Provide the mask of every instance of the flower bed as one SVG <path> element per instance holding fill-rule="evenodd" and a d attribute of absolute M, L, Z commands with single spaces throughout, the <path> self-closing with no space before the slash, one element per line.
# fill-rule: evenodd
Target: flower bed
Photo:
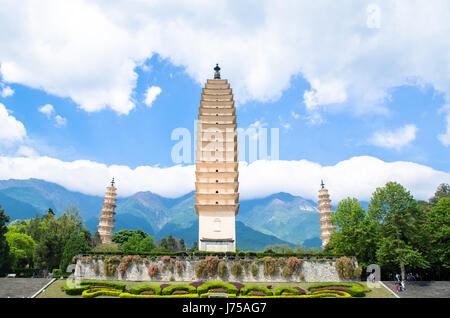
<path fill-rule="evenodd" d="M 160 295 L 161 293 L 161 289 L 159 286 L 153 285 L 142 285 L 131 289 L 130 293 L 138 295 L 143 293 L 144 292 L 151 291 L 156 295 Z"/>
<path fill-rule="evenodd" d="M 85 298 L 92 298 L 103 295 L 110 296 L 118 296 L 123 292 L 120 290 L 114 289 L 94 288 L 89 288 L 91 289 L 84 290 L 82 293 L 82 297 Z"/>
<path fill-rule="evenodd" d="M 280 286 L 282 287 L 279 287 L 274 290 L 274 294 L 277 295 L 283 295 L 281 294 L 286 293 L 294 295 L 298 295 L 299 293 L 300 292 L 296 289 L 290 287 L 284 286 Z"/>
<path fill-rule="evenodd" d="M 274 294 L 269 289 L 263 286 L 249 285 L 251 286 L 247 286 L 241 289 L 240 293 L 242 294 L 240 295 L 247 295 L 251 292 L 258 291 L 258 292 L 262 292 L 267 296 L 271 296 Z"/>
<path fill-rule="evenodd" d="M 67 283 L 63 286 L 63 289 L 67 295 L 82 295 L 83 291 L 87 290 L 94 287 L 105 289 L 108 288 L 116 289 L 122 291 L 124 291 L 126 287 L 125 283 L 118 282 L 104 281 L 86 280 L 82 280 L 80 281 L 79 282 L 79 286 L 74 287 L 70 287 Z"/>
<path fill-rule="evenodd" d="M 238 294 L 238 290 L 234 285 L 227 283 L 219 281 L 214 281 L 212 282 L 208 282 L 203 284 L 197 288 L 197 291 L 199 295 L 203 294 L 208 293 L 210 289 L 222 288 L 226 290 L 228 294 Z"/>
<path fill-rule="evenodd" d="M 171 295 L 176 291 L 184 291 L 190 294 L 194 294 L 198 292 L 197 291 L 196 288 L 190 285 L 184 284 L 178 284 L 176 285 L 172 285 L 167 287 L 162 290 L 162 295 Z"/>
<path fill-rule="evenodd" d="M 348 288 L 348 290 L 341 290 L 344 292 L 349 294 L 353 297 L 364 297 L 366 292 L 371 291 L 360 284 L 354 283 L 318 283 L 309 287 L 309 290 L 312 292 L 320 288 L 325 288 L 328 290 L 340 290 L 335 288 L 344 287 Z"/>

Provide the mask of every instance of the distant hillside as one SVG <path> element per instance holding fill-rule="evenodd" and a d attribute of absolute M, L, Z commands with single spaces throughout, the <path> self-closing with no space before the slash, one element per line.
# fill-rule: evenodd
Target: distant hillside
<path fill-rule="evenodd" d="M 285 193 L 277 193 L 264 198 L 240 201 L 240 209 L 237 216 L 236 231 L 239 236 L 238 243 L 241 249 L 254 249 L 258 246 L 262 249 L 267 245 L 277 243 L 288 243 L 292 245 L 302 243 L 309 247 L 320 246 L 319 220 L 317 206 L 315 202 Z M 169 234 L 179 237 L 183 237 L 188 244 L 197 240 L 198 230 L 198 217 L 194 211 L 195 198 L 194 191 L 176 199 L 165 198 L 146 190 L 125 198 L 119 198 L 117 202 L 115 230 L 126 229 L 141 229 L 158 238 L 165 237 Z M 63 213 L 65 208 L 73 204 L 77 206 L 87 228 L 94 234 L 97 230 L 98 220 L 103 201 L 103 197 L 86 195 L 81 193 L 70 191 L 56 184 L 37 179 L 19 180 L 0 180 L 0 203 L 11 217 L 11 220 L 33 218 L 37 212 L 42 216 L 50 207 L 59 215 Z"/>

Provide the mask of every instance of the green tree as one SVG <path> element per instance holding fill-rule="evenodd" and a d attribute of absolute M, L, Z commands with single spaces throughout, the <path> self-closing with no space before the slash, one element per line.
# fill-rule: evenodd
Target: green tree
<path fill-rule="evenodd" d="M 167 247 L 168 251 L 172 252 L 177 250 L 177 243 L 175 239 L 173 238 L 172 234 L 169 234 L 167 240 Z"/>
<path fill-rule="evenodd" d="M 444 197 L 439 200 L 439 201 L 431 210 L 427 217 L 425 229 L 428 234 L 429 241 L 428 256 L 429 261 L 433 264 L 433 266 L 439 270 L 442 268 L 450 269 L 450 246 L 449 242 L 450 234 L 450 198 Z"/>
<path fill-rule="evenodd" d="M 446 198 L 450 197 L 450 185 L 445 183 L 443 183 L 439 185 L 433 197 L 429 199 L 430 204 L 435 205 L 441 200 L 439 199 L 446 197 Z"/>
<path fill-rule="evenodd" d="M 39 225 L 40 231 L 40 238 L 35 249 L 33 258 L 36 268 L 51 270 L 60 266 L 61 260 L 65 245 L 73 232 L 77 233 L 83 230 L 81 217 L 77 208 L 73 205 L 65 210 L 64 214 L 57 218 L 51 209 L 43 216 Z"/>
<path fill-rule="evenodd" d="M 423 268 L 427 268 L 429 264 L 415 245 L 420 223 L 422 220 L 422 216 L 412 195 L 401 184 L 394 182 L 388 182 L 384 187 L 376 189 L 372 196 L 369 206 L 369 216 L 375 223 L 378 228 L 379 241 L 378 242 L 378 248 L 376 253 L 378 264 L 384 266 L 399 267 L 403 278 L 405 273 L 405 266 L 410 266 Z"/>
<path fill-rule="evenodd" d="M 72 232 L 71 236 L 65 245 L 63 253 L 60 264 L 60 268 L 64 273 L 66 270 L 68 265 L 72 263 L 73 256 L 80 254 L 88 252 L 89 246 L 84 232 L 75 233 L 77 232 Z"/>
<path fill-rule="evenodd" d="M 143 239 L 148 236 L 148 234 L 141 230 L 129 230 L 123 229 L 125 230 L 121 230 L 114 233 L 112 237 L 112 241 L 115 243 L 123 245 L 125 242 L 129 240 L 129 238 L 135 234 L 136 234 L 140 235 L 142 239 Z"/>
<path fill-rule="evenodd" d="M 361 265 L 366 266 L 375 262 L 376 244 L 376 230 L 374 225 L 368 220 L 366 211 L 361 206 L 358 200 L 354 198 L 346 198 L 339 202 L 335 212 L 331 216 L 333 225 L 336 227 L 336 231 L 332 233 L 330 240 L 326 247 L 326 250 L 332 250 L 334 253 L 352 256 L 356 257 Z"/>
<path fill-rule="evenodd" d="M 93 246 L 91 247 L 95 247 L 101 244 L 102 243 L 100 235 L 98 231 L 94 234 L 93 240 L 92 238 L 92 244 Z"/>
<path fill-rule="evenodd" d="M 122 246 L 124 252 L 128 253 L 131 252 L 148 252 L 153 250 L 157 247 L 156 246 L 153 242 L 154 238 L 150 236 L 146 236 L 144 239 L 139 233 L 134 233 Z"/>
<path fill-rule="evenodd" d="M 10 248 L 5 236 L 8 230 L 6 223 L 10 220 L 8 215 L 5 214 L 3 208 L 2 210 L 0 205 L 0 275 L 3 276 L 10 270 L 11 264 Z"/>
<path fill-rule="evenodd" d="M 312 254 L 317 253 L 320 251 L 320 248 L 316 247 L 312 247 L 308 248 L 304 246 L 301 244 L 296 244 L 295 252 L 298 253 Z"/>
<path fill-rule="evenodd" d="M 27 265 L 32 263 L 33 254 L 36 244 L 32 238 L 26 234 L 10 231 L 8 231 L 5 235 L 7 241 L 9 245 L 12 258 L 12 265 L 14 269 L 23 268 Z"/>
<path fill-rule="evenodd" d="M 186 247 L 184 239 L 180 238 L 182 239 L 179 240 L 180 248 L 181 251 L 185 251 L 186 249 Z"/>

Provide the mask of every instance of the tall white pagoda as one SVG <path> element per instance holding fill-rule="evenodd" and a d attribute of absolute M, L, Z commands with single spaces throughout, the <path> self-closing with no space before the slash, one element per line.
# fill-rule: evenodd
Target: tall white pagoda
<path fill-rule="evenodd" d="M 324 186 L 323 180 L 321 183 L 321 188 L 319 191 L 319 201 L 318 199 L 319 207 L 320 226 L 322 245 L 323 249 L 328 243 L 330 239 L 331 234 L 335 229 L 331 221 L 331 216 L 332 212 L 331 205 L 331 201 L 329 196 L 328 191 Z"/>
<path fill-rule="evenodd" d="M 239 208 L 238 177 L 238 163 L 236 119 L 232 90 L 227 80 L 220 78 L 220 69 L 217 64 L 214 70 L 214 79 L 208 79 L 202 93 L 199 112 L 196 158 L 196 203 L 195 208 L 199 218 L 199 249 L 205 251 L 235 251 L 236 247 L 235 220 Z"/>
<path fill-rule="evenodd" d="M 108 244 L 112 243 L 112 232 L 114 228 L 114 219 L 116 203 L 116 190 L 117 190 L 114 186 L 115 182 L 113 177 L 111 182 L 111 186 L 107 187 L 107 190 L 104 198 L 104 202 L 102 207 L 101 214 L 99 221 L 98 230 L 101 240 L 103 244 Z"/>

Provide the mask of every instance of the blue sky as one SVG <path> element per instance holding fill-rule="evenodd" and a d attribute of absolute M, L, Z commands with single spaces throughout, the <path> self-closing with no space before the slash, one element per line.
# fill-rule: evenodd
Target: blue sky
<path fill-rule="evenodd" d="M 446 34 L 450 27 L 442 8 L 449 5 L 442 1 L 427 14 L 434 15 L 435 25 L 428 25 L 428 16 L 408 18 L 411 13 L 421 14 L 424 1 L 409 7 L 405 1 L 394 6 L 385 1 L 337 6 L 332 2 L 314 5 L 302 2 L 291 8 L 280 8 L 270 1 L 260 2 L 261 19 L 246 19 L 240 9 L 224 2 L 218 4 L 227 20 L 211 27 L 204 18 L 219 9 L 203 3 L 196 3 L 197 14 L 193 16 L 187 3 L 175 8 L 158 1 L 150 5 L 119 3 L 113 6 L 100 1 L 92 3 L 81 1 L 64 5 L 51 2 L 27 12 L 10 1 L 0 11 L 5 27 L 0 36 L 5 44 L 0 55 L 0 107 L 5 108 L 4 120 L 11 124 L 0 128 L 0 178 L 40 177 L 83 192 L 100 194 L 109 176 L 122 173 L 127 193 L 146 189 L 166 196 L 175 196 L 192 189 L 192 163 L 183 163 L 188 180 L 176 181 L 177 177 L 168 172 L 164 186 L 144 180 L 161 178 L 177 164 L 171 159 L 171 149 L 178 142 L 170 139 L 172 131 L 180 126 L 193 132 L 203 85 L 207 78 L 212 78 L 215 62 L 220 64 L 223 78 L 229 79 L 237 105 L 237 123 L 240 128 L 258 127 L 279 129 L 279 165 L 271 167 L 275 180 L 259 181 L 266 190 L 250 190 L 252 182 L 245 182 L 263 163 L 249 164 L 243 178 L 243 191 L 255 196 L 281 190 L 311 198 L 315 196 L 317 179 L 322 175 L 339 198 L 352 194 L 366 200 L 374 188 L 393 178 L 404 183 L 419 197 L 427 198 L 441 182 L 449 182 L 450 134 L 449 80 L 450 60 L 442 51 L 450 47 L 449 41 L 429 34 Z M 301 165 L 296 173 L 306 177 L 298 182 L 309 186 L 283 186 L 284 160 Z M 152 87 L 161 89 L 150 105 L 145 104 L 146 92 Z M 369 180 L 361 192 L 351 190 L 356 178 Z M 308 177 L 301 160 L 312 164 L 318 170 Z M 158 167 L 147 175 L 138 175 L 136 167 Z M 87 175 L 74 182 L 74 171 L 79 168 Z M 25 20 L 42 23 L 40 28 L 30 29 Z M 27 158 L 20 163 L 39 171 L 18 168 L 18 158 Z M 83 25 L 69 23 L 85 13 Z M 63 171 L 57 176 L 52 174 L 56 161 Z M 298 28 L 282 29 L 283 22 L 297 24 Z M 83 180 L 96 185 L 91 190 L 82 184 Z M 240 152 L 240 161 L 249 161 L 248 156 Z M 92 181 L 88 172 L 103 177 Z M 335 12 L 327 17 L 322 6 Z M 46 113 L 39 110 L 46 105 L 52 109 Z M 374 3 L 379 16 L 372 16 Z M 134 19 L 136 12 L 142 13 L 142 17 Z M 21 44 L 26 50 L 16 51 Z"/>

